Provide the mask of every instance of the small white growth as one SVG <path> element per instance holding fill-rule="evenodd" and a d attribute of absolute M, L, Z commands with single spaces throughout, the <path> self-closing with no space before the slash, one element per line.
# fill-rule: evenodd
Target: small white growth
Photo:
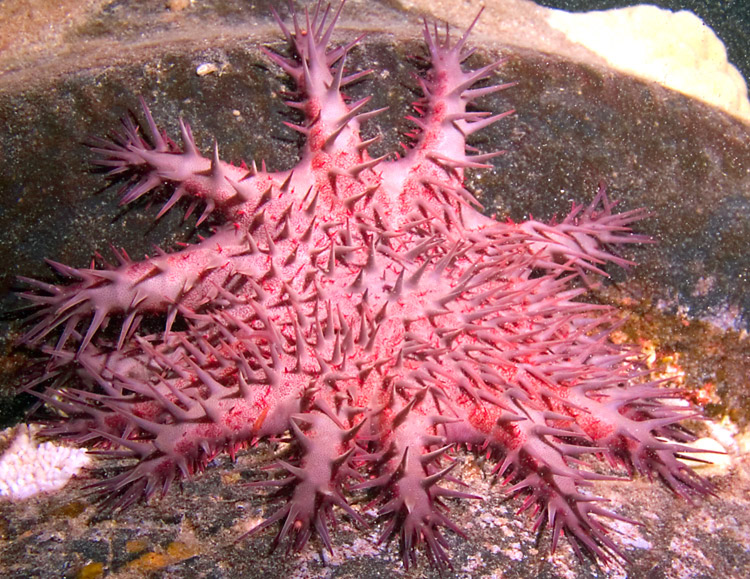
<path fill-rule="evenodd" d="M 509 545 L 509 548 L 502 550 L 503 554 L 511 560 L 515 561 L 519 561 L 523 560 L 524 556 L 521 546 L 519 542 L 514 542 Z"/>
<path fill-rule="evenodd" d="M 610 524 L 608 521 L 610 527 L 617 532 L 622 544 L 633 548 L 645 550 L 653 548 L 653 545 L 643 537 L 642 537 L 638 528 L 626 522 L 614 520 Z"/>
<path fill-rule="evenodd" d="M 706 463 L 697 463 L 686 458 L 677 458 L 683 463 L 690 466 L 695 469 L 728 469 L 732 463 L 732 458 L 726 451 L 725 447 L 715 438 L 704 437 L 685 444 L 697 450 L 686 456 L 706 461 Z"/>
<path fill-rule="evenodd" d="M 63 488 L 72 477 L 90 463 L 90 458 L 84 449 L 77 449 L 57 445 L 51 442 L 35 443 L 30 427 L 22 427 L 10 446 L 0 458 L 0 498 L 7 498 L 11 500 L 23 500 L 41 493 L 53 492 Z"/>

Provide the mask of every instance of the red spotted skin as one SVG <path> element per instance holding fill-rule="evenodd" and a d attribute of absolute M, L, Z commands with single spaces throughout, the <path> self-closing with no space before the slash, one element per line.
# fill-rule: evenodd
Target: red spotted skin
<path fill-rule="evenodd" d="M 360 124 L 376 115 L 363 102 L 349 103 L 339 89 L 363 75 L 345 71 L 345 55 L 356 43 L 338 47 L 330 41 L 341 7 L 333 13 L 319 4 L 303 17 L 292 14 L 293 27 L 276 18 L 297 56 L 288 58 L 265 52 L 297 82 L 298 98 L 288 104 L 306 114 L 298 130 L 308 137 L 297 167 L 279 172 L 230 165 L 198 151 L 189 126 L 181 121 L 181 147 L 160 131 L 144 103 L 145 135 L 129 120 L 116 140 L 95 143 L 99 164 L 134 177 L 122 200 L 127 203 L 169 185 L 163 214 L 179 202 L 198 200 L 217 226 L 214 235 L 173 253 L 162 253 L 137 263 L 119 253 L 120 265 L 80 270 L 50 262 L 73 283 L 57 286 L 26 279 L 35 289 L 23 295 L 41 308 L 24 341 L 51 354 L 46 374 L 32 384 L 41 398 L 67 416 L 48 431 L 131 455 L 132 469 L 96 484 L 122 507 L 169 487 L 171 480 L 202 470 L 215 455 L 286 436 L 293 441 L 293 459 L 278 462 L 288 501 L 249 534 L 280 523 L 278 539 L 300 550 L 314 532 L 330 550 L 329 522 L 338 513 L 364 524 L 363 515 L 348 504 L 351 494 L 372 493 L 384 525 L 382 539 L 398 536 L 405 565 L 412 564 L 421 545 L 437 566 L 449 564 L 442 528 L 457 530 L 446 514 L 446 502 L 475 496 L 443 487 L 460 448 L 486 455 L 511 492 L 527 495 L 522 510 L 536 506 L 536 527 L 546 518 L 556 546 L 560 534 L 601 559 L 619 554 L 618 546 L 595 517 L 621 518 L 577 490 L 605 476 L 582 467 L 578 455 L 598 456 L 628 474 L 658 475 L 680 494 L 707 492 L 707 484 L 676 458 L 692 438 L 678 423 L 696 413 L 690 406 L 664 403 L 678 394 L 645 376 L 638 351 L 608 339 L 616 316 L 608 309 L 579 299 L 607 265 L 628 266 L 611 248 L 647 240 L 629 230 L 643 211 L 614 212 L 602 188 L 590 206 L 576 206 L 560 224 L 497 222 L 483 215 L 464 185 L 464 170 L 484 168 L 494 153 L 467 155 L 466 137 L 507 115 L 468 111 L 466 107 L 508 84 L 475 88 L 475 83 L 492 75 L 501 61 L 473 71 L 465 65 L 467 34 L 456 40 L 424 25 L 431 68 L 420 82 L 424 95 L 411 118 L 417 127 L 403 156 L 372 159 L 359 135 Z M 148 317 L 166 321 L 163 332 L 146 331 Z"/>

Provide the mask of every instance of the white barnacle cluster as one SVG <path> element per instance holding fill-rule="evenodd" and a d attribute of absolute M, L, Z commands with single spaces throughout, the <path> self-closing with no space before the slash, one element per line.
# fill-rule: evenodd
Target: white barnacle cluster
<path fill-rule="evenodd" d="M 0 499 L 4 498 L 17 501 L 26 499 L 41 493 L 54 492 L 64 487 L 81 469 L 89 464 L 90 459 L 85 450 L 57 445 L 51 442 L 37 443 L 34 439 L 32 430 L 28 427 L 21 427 L 16 435 L 12 443 L 0 457 Z"/>

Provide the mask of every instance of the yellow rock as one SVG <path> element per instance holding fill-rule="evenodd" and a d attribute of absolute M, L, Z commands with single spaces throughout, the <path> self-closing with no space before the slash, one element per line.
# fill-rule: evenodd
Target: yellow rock
<path fill-rule="evenodd" d="M 77 579 L 97 579 L 103 577 L 104 571 L 104 567 L 103 563 L 99 562 L 93 562 L 84 566 L 76 575 Z"/>
<path fill-rule="evenodd" d="M 148 541 L 142 538 L 130 540 L 126 542 L 126 552 L 131 553 L 137 553 L 145 551 L 148 547 Z"/>
<path fill-rule="evenodd" d="M 633 7 L 576 14 L 555 10 L 548 11 L 548 24 L 566 35 L 569 40 L 583 45 L 604 59 L 614 68 L 660 84 L 713 105 L 746 120 L 750 120 L 750 104 L 747 85 L 739 71 L 728 61 L 725 47 L 710 27 L 690 11 L 673 12 L 650 5 L 639 5 Z"/>
<path fill-rule="evenodd" d="M 197 554 L 197 551 L 185 543 L 178 541 L 170 543 L 167 547 L 167 554 L 176 561 L 187 559 Z"/>
<path fill-rule="evenodd" d="M 148 552 L 127 564 L 127 568 L 145 573 L 154 571 L 189 558 L 197 554 L 197 551 L 181 541 L 174 541 L 167 546 L 165 553 L 155 552 Z M 136 541 L 130 541 L 126 546 L 127 552 L 136 552 L 141 545 L 135 545 Z"/>

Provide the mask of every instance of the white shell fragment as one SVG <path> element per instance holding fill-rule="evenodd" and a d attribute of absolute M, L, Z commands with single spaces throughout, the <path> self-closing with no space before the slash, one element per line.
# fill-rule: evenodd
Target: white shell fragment
<path fill-rule="evenodd" d="M 201 63 L 196 69 L 196 74 L 199 76 L 205 76 L 217 72 L 219 69 L 218 65 L 214 63 Z"/>

